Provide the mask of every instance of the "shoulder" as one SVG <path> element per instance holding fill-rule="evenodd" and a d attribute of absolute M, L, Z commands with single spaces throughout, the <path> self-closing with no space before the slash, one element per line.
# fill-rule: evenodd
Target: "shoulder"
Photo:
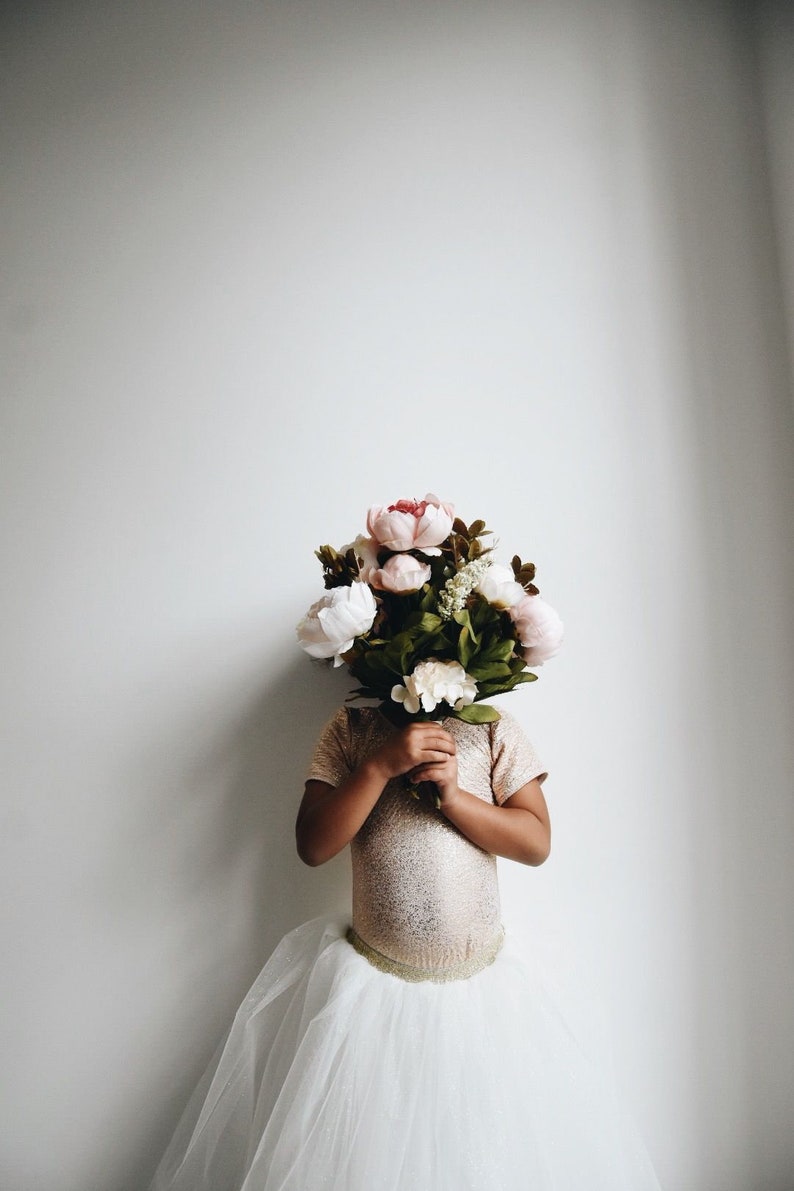
<path fill-rule="evenodd" d="M 486 757 L 492 748 L 492 737 L 491 732 L 492 724 L 488 723 L 480 724 L 469 723 L 454 717 L 449 717 L 443 720 L 443 725 L 457 741 L 460 747 L 465 747 L 476 752 L 482 752 Z"/>
<path fill-rule="evenodd" d="M 494 773 L 500 775 L 500 781 L 507 787 L 511 787 L 508 794 L 536 776 L 540 782 L 544 782 L 548 774 L 547 768 L 518 720 L 509 713 L 501 711 L 501 718 L 490 725 L 492 732 L 491 736 Z"/>
<path fill-rule="evenodd" d="M 500 718 L 491 722 L 486 726 L 489 728 L 492 747 L 499 747 L 513 740 L 524 738 L 524 732 L 518 721 L 511 713 L 499 708 Z"/>
<path fill-rule="evenodd" d="M 341 740 L 350 741 L 368 734 L 379 721 L 380 717 L 377 708 L 367 707 L 353 707 L 346 705 L 341 705 L 330 717 L 323 726 L 321 735 L 332 735 Z"/>
<path fill-rule="evenodd" d="M 349 708 L 343 705 L 335 710 L 325 722 L 322 728 L 322 733 L 334 732 L 336 733 L 349 731 Z"/>
<path fill-rule="evenodd" d="M 339 785 L 344 778 L 355 767 L 361 745 L 362 733 L 359 729 L 360 718 L 357 714 L 358 710 L 343 706 L 335 711 L 325 723 L 316 742 L 308 774 L 309 778 L 325 781 L 334 786 Z"/>

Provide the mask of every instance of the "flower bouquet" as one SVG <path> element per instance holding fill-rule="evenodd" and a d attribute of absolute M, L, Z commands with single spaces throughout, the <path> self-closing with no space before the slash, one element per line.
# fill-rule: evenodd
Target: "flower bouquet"
<path fill-rule="evenodd" d="M 472 724 L 499 720 L 498 710 L 482 701 L 538 678 L 532 671 L 558 652 L 564 627 L 557 613 L 541 599 L 534 583 L 535 565 L 514 555 L 510 567 L 494 561 L 484 520 L 467 525 L 454 515 L 454 507 L 429 493 L 422 501 L 401 500 L 392 505 L 369 508 L 366 533 L 338 550 L 326 544 L 315 552 L 323 567 L 326 594 L 309 609 L 296 628 L 299 642 L 309 655 L 346 665 L 360 684 L 349 697 L 379 700 L 382 711 L 396 724 L 451 716 Z"/>

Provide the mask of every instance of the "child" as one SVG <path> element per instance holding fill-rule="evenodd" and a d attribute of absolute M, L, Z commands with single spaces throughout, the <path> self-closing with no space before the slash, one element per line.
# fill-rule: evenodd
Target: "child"
<path fill-rule="evenodd" d="M 407 722 L 405 711 L 384 700 L 380 707 L 343 708 L 325 725 L 315 749 L 295 827 L 299 855 L 308 865 L 320 865 L 350 844 L 353 870 L 352 923 L 324 915 L 285 936 L 255 982 L 195 1092 L 154 1179 L 150 1191 L 593 1191 L 659 1191 L 650 1160 L 604 1078 L 590 1065 L 511 936 L 502 929 L 495 856 L 539 866 L 550 854 L 550 822 L 542 787 L 547 771 L 514 719 L 504 713 L 472 723 L 451 714 L 437 721 Z M 432 699 L 411 681 L 392 690 L 392 702 L 426 707 Z M 450 714 L 466 706 L 458 679 L 445 698 Z M 434 783 L 435 800 L 412 797 L 408 784 Z M 432 660 L 436 684 L 445 663 Z"/>

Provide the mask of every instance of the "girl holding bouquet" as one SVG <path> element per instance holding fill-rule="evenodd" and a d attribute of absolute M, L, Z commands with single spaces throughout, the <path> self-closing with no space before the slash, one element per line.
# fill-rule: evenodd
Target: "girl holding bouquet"
<path fill-rule="evenodd" d="M 449 505 L 431 496 L 370 509 L 367 534 L 341 550 L 319 549 L 327 590 L 297 627 L 300 642 L 310 655 L 345 662 L 361 684 L 355 693 L 378 704 L 340 710 L 326 724 L 316 745 L 296 823 L 297 852 L 308 865 L 320 865 L 350 844 L 353 876 L 352 916 L 346 921 L 324 915 L 287 934 L 255 981 L 211 1061 L 156 1172 L 150 1191 L 648 1191 L 659 1186 L 644 1148 L 605 1075 L 589 1062 L 516 943 L 502 928 L 495 856 L 537 866 L 550 855 L 550 820 L 542 790 L 547 770 L 515 721 L 482 701 L 537 678 L 533 672 L 560 648 L 562 624 L 534 587 L 534 567 L 515 557 L 510 568 L 491 561 L 484 523 L 463 524 Z"/>

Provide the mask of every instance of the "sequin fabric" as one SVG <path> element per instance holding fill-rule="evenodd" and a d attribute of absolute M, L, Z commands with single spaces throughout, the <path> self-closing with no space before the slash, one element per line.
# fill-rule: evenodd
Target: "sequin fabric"
<path fill-rule="evenodd" d="M 450 823 L 442 813 L 412 798 L 401 778 L 390 781 L 351 845 L 353 884 L 353 933 L 364 945 L 358 949 L 373 963 L 376 956 L 394 964 L 394 975 L 402 967 L 414 974 L 405 979 L 455 979 L 470 974 L 496 958 L 502 933 L 496 858 L 473 844 Z M 513 718 L 502 713 L 503 718 L 493 724 L 470 725 L 451 718 L 442 722 L 455 738 L 460 786 L 488 802 L 501 803 L 532 778 L 546 779 L 545 767 Z M 306 776 L 337 786 L 397 729 L 376 708 L 343 708 L 325 725 Z"/>

